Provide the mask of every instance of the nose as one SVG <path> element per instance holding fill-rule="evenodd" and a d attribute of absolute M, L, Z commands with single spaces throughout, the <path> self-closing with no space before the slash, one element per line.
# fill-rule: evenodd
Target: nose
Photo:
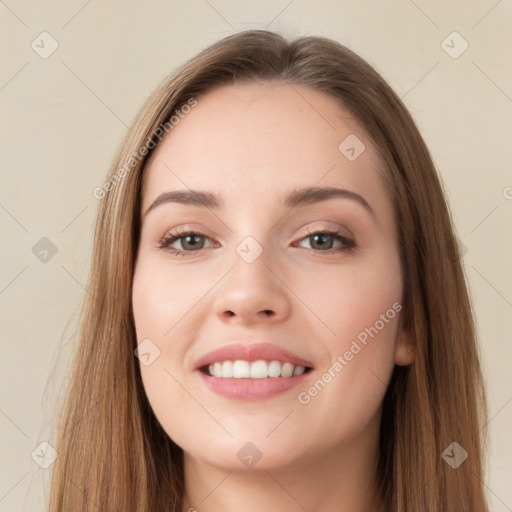
<path fill-rule="evenodd" d="M 231 269 L 220 283 L 214 305 L 215 314 L 224 322 L 251 325 L 259 323 L 277 322 L 285 320 L 290 313 L 290 291 L 285 284 L 286 280 L 279 270 L 272 267 L 267 256 L 264 251 L 255 261 L 248 263 L 236 253 L 233 259 Z"/>

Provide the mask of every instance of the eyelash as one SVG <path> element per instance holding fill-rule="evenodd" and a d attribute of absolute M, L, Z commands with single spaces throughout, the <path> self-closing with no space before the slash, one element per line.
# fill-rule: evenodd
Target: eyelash
<path fill-rule="evenodd" d="M 183 257 L 200 251 L 184 251 L 170 247 L 174 242 L 189 235 L 198 235 L 201 237 L 209 239 L 207 236 L 195 231 L 177 229 L 168 233 L 158 242 L 158 247 L 174 255 Z M 344 244 L 344 246 L 322 251 L 323 250 L 308 249 L 322 256 L 325 255 L 330 255 L 335 253 L 348 252 L 354 249 L 356 245 L 354 241 L 344 236 L 339 231 L 329 229 L 317 230 L 308 231 L 304 237 L 299 240 L 299 242 L 316 234 L 332 235 Z"/>

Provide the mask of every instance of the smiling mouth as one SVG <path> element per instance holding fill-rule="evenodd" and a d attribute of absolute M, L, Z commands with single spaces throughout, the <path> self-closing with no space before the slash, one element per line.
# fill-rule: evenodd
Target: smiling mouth
<path fill-rule="evenodd" d="M 226 360 L 203 366 L 199 369 L 202 373 L 208 376 L 218 378 L 251 379 L 263 379 L 290 378 L 310 372 L 312 368 L 293 364 L 289 362 L 285 362 L 274 360 L 267 361 L 263 360 L 252 361 L 240 360 L 230 361 L 232 360 Z"/>

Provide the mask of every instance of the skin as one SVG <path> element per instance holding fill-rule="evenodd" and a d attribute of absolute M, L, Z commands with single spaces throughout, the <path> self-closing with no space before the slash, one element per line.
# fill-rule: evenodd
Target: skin
<path fill-rule="evenodd" d="M 307 405 L 298 402 L 298 392 L 305 391 L 349 348 L 360 332 L 373 325 L 395 303 L 401 304 L 403 284 L 392 205 L 381 178 L 377 153 L 362 126 L 329 96 L 305 87 L 276 82 L 224 86 L 198 98 L 198 103 L 159 144 L 148 167 L 142 200 L 142 214 L 163 191 L 195 189 L 217 193 L 225 202 L 219 211 L 176 203 L 160 204 L 143 217 L 133 288 L 133 306 L 138 343 L 148 337 L 161 352 L 151 365 L 140 365 L 145 391 L 157 418 L 170 437 L 184 450 L 186 491 L 183 512 L 193 508 L 201 512 L 302 510 L 327 512 L 380 510 L 379 497 L 372 497 L 382 399 L 395 364 L 406 365 L 413 361 L 412 345 L 397 313 Z M 281 346 L 314 364 L 306 385 L 264 400 L 233 400 L 219 396 L 205 386 L 193 365 L 204 354 L 231 342 L 250 342 L 257 338 Z M 354 200 L 339 197 L 290 209 L 283 205 L 283 198 L 291 189 L 311 186 L 332 186 L 350 190 L 366 198 L 375 216 Z M 191 248 L 182 237 L 172 247 L 189 251 L 185 257 L 175 256 L 157 244 L 171 230 L 180 226 L 202 235 Z M 322 256 L 322 251 L 342 246 L 340 240 L 327 238 L 323 250 L 307 232 L 320 232 L 327 227 L 356 242 L 354 249 Z M 355 161 L 349 161 L 337 148 L 349 134 L 355 134 L 367 147 Z M 235 250 L 246 236 L 253 236 L 264 250 L 254 262 L 248 264 Z M 236 454 L 249 441 L 263 454 L 251 469 L 242 464 Z"/>

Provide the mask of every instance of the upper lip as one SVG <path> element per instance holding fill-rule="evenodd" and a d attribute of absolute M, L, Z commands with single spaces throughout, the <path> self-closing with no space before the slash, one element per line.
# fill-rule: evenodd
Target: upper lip
<path fill-rule="evenodd" d="M 202 357 L 196 362 L 195 369 L 198 369 L 216 362 L 242 360 L 251 362 L 259 360 L 289 362 L 296 366 L 313 367 L 312 363 L 301 358 L 289 351 L 279 346 L 268 343 L 250 343 L 239 344 L 229 344 L 208 353 Z"/>

